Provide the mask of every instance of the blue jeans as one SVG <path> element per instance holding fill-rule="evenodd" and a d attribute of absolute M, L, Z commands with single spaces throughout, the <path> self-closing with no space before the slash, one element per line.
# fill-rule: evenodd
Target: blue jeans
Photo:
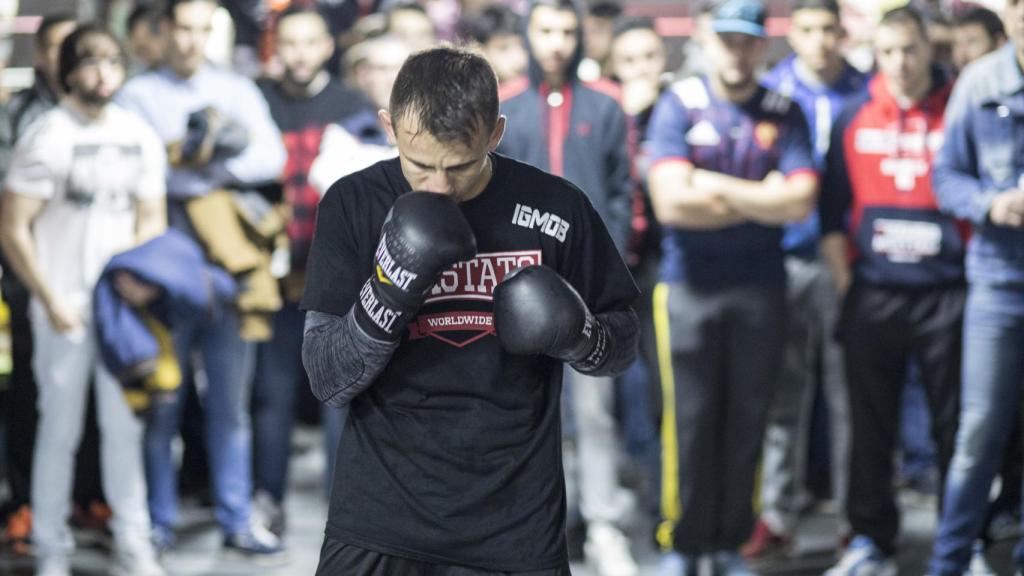
<path fill-rule="evenodd" d="M 296 390 L 303 378 L 301 352 L 305 314 L 295 304 L 287 303 L 273 317 L 273 339 L 257 346 L 252 406 L 254 453 L 254 475 L 255 488 L 266 492 L 278 503 L 282 502 L 285 494 L 291 449 L 291 433 L 294 421 Z"/>
<path fill-rule="evenodd" d="M 998 470 L 1017 410 L 1024 371 L 1024 289 L 1020 286 L 976 285 L 970 287 L 965 315 L 964 334 L 963 377 L 960 419 L 954 454 L 946 481 L 943 512 L 936 536 L 931 563 L 931 572 L 940 575 L 962 575 L 969 564 L 974 540 L 981 536 L 989 503 L 988 499 L 993 479 Z M 1024 566 L 1024 547 L 1019 543 L 1014 553 L 1017 565 Z"/>
<path fill-rule="evenodd" d="M 902 456 L 900 475 L 903 479 L 911 482 L 925 480 L 930 471 L 936 467 L 936 447 L 931 435 L 932 426 L 927 394 L 921 381 L 920 369 L 915 359 L 908 362 L 906 382 L 901 400 L 900 433 Z"/>
<path fill-rule="evenodd" d="M 239 319 L 235 312 L 221 310 L 210 317 L 179 324 L 174 331 L 174 343 L 182 368 L 196 372 L 191 361 L 197 354 L 201 359 L 207 385 L 198 387 L 204 395 L 202 403 L 205 414 L 205 442 L 209 461 L 216 517 L 226 535 L 248 530 L 251 504 L 252 478 L 251 434 L 249 412 L 249 395 L 253 370 L 255 346 L 239 338 Z M 178 520 L 178 501 L 176 485 L 176 472 L 171 451 L 171 443 L 179 430 L 187 387 L 182 387 L 173 402 L 156 405 L 151 414 L 145 437 L 145 459 L 150 513 L 153 525 L 164 528 L 171 528 Z"/>

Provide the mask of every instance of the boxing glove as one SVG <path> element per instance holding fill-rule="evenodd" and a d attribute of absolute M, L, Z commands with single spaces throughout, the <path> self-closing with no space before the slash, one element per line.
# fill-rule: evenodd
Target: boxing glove
<path fill-rule="evenodd" d="M 595 366 L 605 357 L 608 337 L 606 329 L 593 315 L 575 289 L 551 268 L 541 265 L 522 268 L 511 273 L 496 287 L 493 297 L 495 330 L 502 345 L 508 352 L 515 354 L 545 354 L 565 361 Z"/>
<path fill-rule="evenodd" d="M 476 241 L 472 230 L 455 201 L 446 195 L 426 192 L 411 192 L 400 196 L 389 211 L 384 222 L 374 259 L 374 272 L 361 289 L 355 309 L 355 320 L 365 333 L 377 339 L 394 341 L 399 339 L 405 326 L 421 305 L 440 273 L 457 262 L 471 258 L 476 254 Z"/>

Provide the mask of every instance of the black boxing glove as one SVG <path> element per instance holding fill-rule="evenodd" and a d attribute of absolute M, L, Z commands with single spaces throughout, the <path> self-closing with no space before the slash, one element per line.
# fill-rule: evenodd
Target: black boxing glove
<path fill-rule="evenodd" d="M 575 289 L 551 268 L 540 265 L 521 268 L 511 273 L 496 287 L 493 297 L 495 330 L 502 345 L 508 352 L 515 354 L 545 354 L 587 369 L 601 366 L 608 353 L 608 335 L 606 327 L 595 318 Z"/>
<path fill-rule="evenodd" d="M 422 304 L 428 292 L 441 272 L 458 262 L 473 257 L 476 253 L 476 241 L 472 230 L 455 201 L 446 195 L 426 192 L 411 192 L 400 196 L 389 211 L 382 228 L 380 240 L 376 250 L 374 272 L 361 289 L 354 311 L 356 323 L 367 335 L 380 340 L 394 341 L 399 339 L 404 328 Z"/>

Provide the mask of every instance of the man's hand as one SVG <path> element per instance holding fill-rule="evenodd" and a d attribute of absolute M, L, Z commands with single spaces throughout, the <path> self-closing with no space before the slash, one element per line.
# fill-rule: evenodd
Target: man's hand
<path fill-rule="evenodd" d="M 53 328 L 59 332 L 68 333 L 81 329 L 83 325 L 82 319 L 79 313 L 73 309 L 56 302 L 49 302 L 45 307 L 49 320 Z"/>
<path fill-rule="evenodd" d="M 832 232 L 824 235 L 820 242 L 820 251 L 822 258 L 829 270 L 837 294 L 842 299 L 846 294 L 852 281 L 852 276 L 848 256 L 848 241 L 844 234 L 839 232 Z"/>
<path fill-rule="evenodd" d="M 138 308 L 146 306 L 158 298 L 160 294 L 160 290 L 158 287 L 140 280 L 130 273 L 125 271 L 116 271 L 113 280 L 115 290 L 120 294 L 122 298 L 132 306 Z"/>
<path fill-rule="evenodd" d="M 1024 227 L 1024 190 L 1018 188 L 1014 188 L 1000 193 L 994 197 L 989 210 L 989 218 L 993 224 L 1000 226 L 1013 227 L 1017 228 Z"/>
<path fill-rule="evenodd" d="M 659 96 L 659 88 L 656 82 L 652 83 L 643 79 L 622 83 L 622 104 L 623 108 L 626 113 L 634 116 L 638 114 L 654 104 Z"/>

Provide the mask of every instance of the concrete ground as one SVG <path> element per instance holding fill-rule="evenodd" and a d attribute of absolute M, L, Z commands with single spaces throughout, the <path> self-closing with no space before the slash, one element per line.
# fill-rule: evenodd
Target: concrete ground
<path fill-rule="evenodd" d="M 184 520 L 178 534 L 180 546 L 163 560 L 169 574 L 176 576 L 236 576 L 257 574 L 271 576 L 301 576 L 314 574 L 326 516 L 326 501 L 320 484 L 324 462 L 319 440 L 307 431 L 302 436 L 293 465 L 291 489 L 287 503 L 288 531 L 286 537 L 288 552 L 287 562 L 278 566 L 255 565 L 220 554 L 220 535 L 210 510 L 187 504 L 183 507 Z M 820 575 L 832 564 L 837 532 L 836 516 L 826 511 L 818 511 L 808 515 L 802 522 L 792 557 L 760 569 L 767 576 L 801 576 Z M 898 563 L 900 576 L 924 576 L 935 521 L 933 501 L 903 497 L 903 543 Z M 82 542 L 74 558 L 75 575 L 106 575 L 107 557 L 103 551 Z M 650 542 L 649 531 L 638 529 L 633 547 L 642 567 L 641 576 L 655 576 L 658 557 Z M 998 576 L 1013 575 L 1010 560 L 1013 542 L 1005 541 L 995 545 L 990 554 L 990 560 Z M 32 575 L 31 560 L 0 554 L 0 575 Z M 572 564 L 575 576 L 597 576 L 584 562 Z"/>

